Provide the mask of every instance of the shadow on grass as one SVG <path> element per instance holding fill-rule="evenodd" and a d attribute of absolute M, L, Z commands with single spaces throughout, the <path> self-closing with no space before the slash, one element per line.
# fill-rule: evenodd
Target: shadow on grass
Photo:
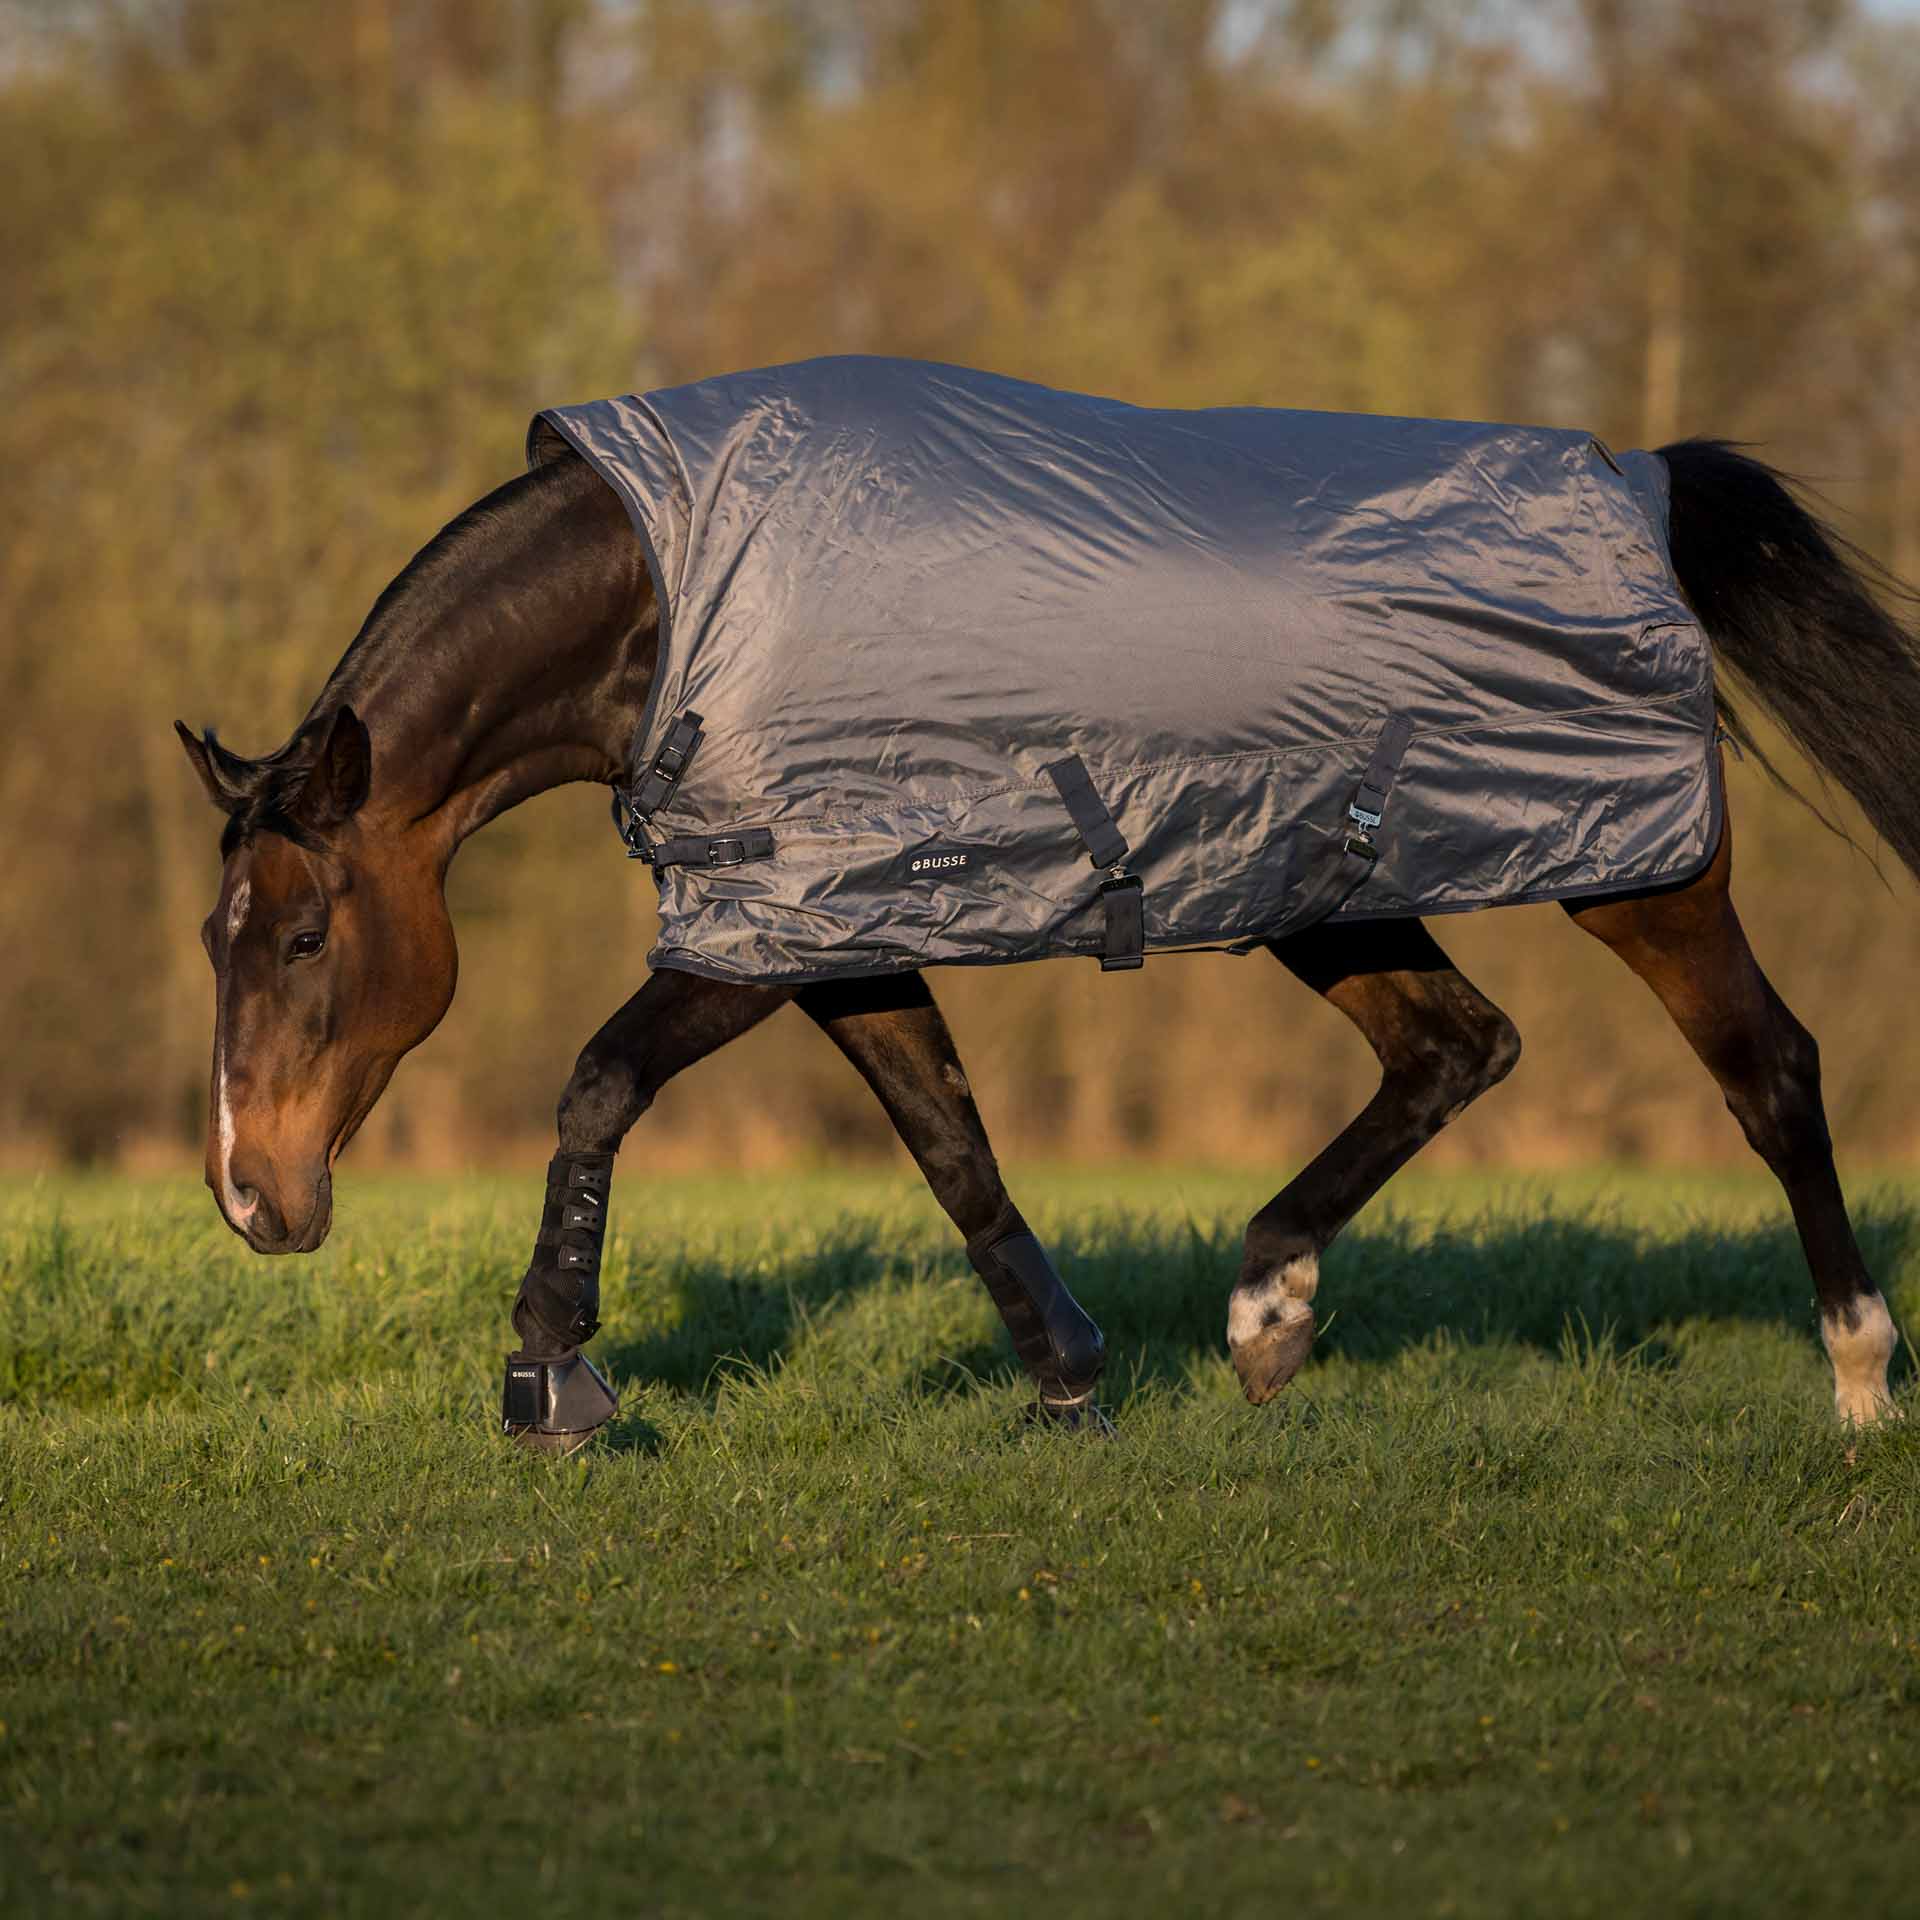
<path fill-rule="evenodd" d="M 1814 1331 L 1813 1290 L 1795 1232 L 1788 1222 L 1736 1228 L 1704 1225 L 1663 1232 L 1603 1218 L 1547 1213 L 1437 1228 L 1390 1220 L 1350 1230 L 1328 1253 L 1316 1305 L 1322 1327 L 1315 1353 L 1381 1362 L 1443 1334 L 1458 1342 L 1562 1351 L 1569 1327 L 1589 1343 L 1657 1365 L 1672 1357 L 1666 1335 L 1688 1321 L 1746 1321 Z M 852 1223 L 829 1246 L 795 1257 L 775 1274 L 744 1279 L 714 1262 L 690 1262 L 677 1277 L 680 1313 L 670 1329 L 606 1340 L 605 1356 L 619 1372 L 692 1393 L 709 1392 L 733 1370 L 775 1368 L 791 1355 L 804 1332 L 864 1295 L 899 1284 L 901 1257 L 879 1227 Z M 1070 1286 L 1103 1326 L 1116 1376 L 1170 1384 L 1188 1377 L 1196 1360 L 1223 1354 L 1227 1295 L 1239 1263 L 1238 1237 L 1218 1228 L 1168 1226 L 1118 1217 L 1058 1236 L 1053 1249 Z M 875 1356 L 879 1374 L 925 1392 L 967 1392 L 982 1378 L 1014 1376 L 1004 1336 L 957 1347 L 931 1361 L 903 1337 L 895 1366 L 887 1351 Z M 1920 1212 L 1867 1209 L 1855 1221 L 1869 1269 L 1887 1283 L 1920 1243 Z M 938 1279 L 970 1273 L 957 1253 L 931 1269 Z"/>

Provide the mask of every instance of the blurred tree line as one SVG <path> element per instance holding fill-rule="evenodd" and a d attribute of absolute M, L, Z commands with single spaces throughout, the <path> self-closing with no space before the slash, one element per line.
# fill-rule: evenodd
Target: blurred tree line
<path fill-rule="evenodd" d="M 245 0 L 0 0 L 0 1034 L 0 1151 L 18 1159 L 182 1156 L 203 1129 L 212 991 L 194 932 L 217 883 L 216 826 L 168 732 L 175 713 L 255 752 L 283 739 L 387 580 L 446 517 L 514 471 L 532 409 L 820 352 L 867 349 L 955 360 L 1155 404 L 1257 403 L 1581 424 L 1624 446 L 1696 431 L 1746 438 L 1820 483 L 1866 547 L 1920 577 L 1920 28 L 1835 0 L 394 0 L 261 7 Z M 1320 1146 L 1371 1087 L 1370 1059 L 1338 1019 L 1263 959 L 1171 958 L 1119 980 L 1074 963 L 938 979 L 1002 1152 L 1290 1159 Z M 579 788 L 513 813 L 470 845 L 453 872 L 464 990 L 443 1031 L 403 1069 L 359 1151 L 438 1163 L 539 1151 L 577 1046 L 640 980 L 652 888 L 618 853 L 597 790 Z M 1471 1158 L 1742 1154 L 1709 1082 L 1641 990 L 1549 908 L 1447 921 L 1436 930 L 1528 1036 L 1520 1074 L 1440 1150 Z M 1905 991 L 1920 944 L 1912 887 L 1848 854 L 1750 770 L 1734 769 L 1739 895 L 1764 963 L 1825 1044 L 1834 1131 L 1854 1159 L 1910 1156 L 1920 1019 Z M 672 1088 L 633 1149 L 651 1160 L 760 1160 L 885 1146 L 885 1122 L 834 1052 L 790 1014 Z"/>

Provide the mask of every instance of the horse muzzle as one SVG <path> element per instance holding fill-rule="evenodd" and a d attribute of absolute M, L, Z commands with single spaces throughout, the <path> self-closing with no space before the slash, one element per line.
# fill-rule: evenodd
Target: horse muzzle
<path fill-rule="evenodd" d="M 224 1220 L 255 1252 L 262 1254 L 312 1253 L 324 1242 L 330 1229 L 332 1214 L 331 1172 L 326 1170 L 310 1190 L 303 1210 L 269 1185 L 256 1186 L 245 1180 L 236 1180 L 229 1196 L 215 1189 Z M 289 1213 L 293 1213 L 298 1224 L 289 1224 Z"/>

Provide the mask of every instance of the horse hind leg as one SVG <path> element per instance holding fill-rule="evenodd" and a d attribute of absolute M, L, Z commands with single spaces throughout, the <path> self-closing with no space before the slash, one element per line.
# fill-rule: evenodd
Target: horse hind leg
<path fill-rule="evenodd" d="M 1381 1062 L 1382 1084 L 1364 1109 L 1306 1169 L 1254 1217 L 1247 1230 L 1243 1266 L 1229 1305 L 1228 1344 L 1244 1393 L 1256 1405 L 1275 1397 L 1304 1363 L 1312 1346 L 1320 1257 L 1337 1234 L 1388 1179 L 1476 1098 L 1509 1074 L 1520 1053 L 1519 1035 L 1505 1015 L 1460 974 L 1420 922 L 1322 926 L 1270 946 L 1278 959 L 1354 1022 Z"/>
<path fill-rule="evenodd" d="M 1817 1043 L 1781 1001 L 1755 960 L 1730 898 L 1731 824 L 1710 866 L 1700 878 L 1682 888 L 1568 907 L 1572 919 L 1623 959 L 1657 996 L 1722 1089 L 1726 1104 L 1787 1195 L 1816 1288 L 1823 1340 L 1833 1366 L 1836 1410 L 1844 1423 L 1866 1425 L 1893 1413 L 1886 1372 L 1899 1338 L 1885 1301 L 1868 1273 L 1851 1226 L 1835 1166 L 1822 1100 Z"/>
<path fill-rule="evenodd" d="M 1108 1424 L 1092 1399 L 1106 1356 L 1101 1331 L 1071 1293 L 1008 1194 L 948 1028 L 923 977 L 912 975 L 801 988 L 797 1002 L 855 1066 L 879 1099 L 940 1204 L 966 1240 L 968 1255 L 1008 1329 L 1015 1351 L 1036 1386 L 1038 1417 L 1069 1428 L 1105 1431 Z"/>

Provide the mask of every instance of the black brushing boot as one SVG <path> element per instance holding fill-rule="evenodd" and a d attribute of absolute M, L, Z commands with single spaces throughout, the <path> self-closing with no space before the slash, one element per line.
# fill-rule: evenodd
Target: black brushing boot
<path fill-rule="evenodd" d="M 1010 1333 L 1016 1353 L 1038 1388 L 1038 1401 L 1030 1417 L 1038 1421 L 1111 1434 L 1111 1425 L 1092 1397 L 1105 1360 L 1104 1339 L 1097 1325 L 1074 1299 L 1043 1246 L 1015 1215 L 968 1242 L 969 1258 L 981 1276 Z"/>
<path fill-rule="evenodd" d="M 502 1403 L 502 1428 L 524 1444 L 548 1451 L 568 1452 L 581 1445 L 618 1410 L 617 1396 L 580 1348 L 598 1329 L 599 1269 L 606 1228 L 613 1154 L 559 1152 L 549 1165 L 545 1205 L 531 1265 L 522 1282 L 512 1316 L 523 1347 L 508 1357 Z"/>

